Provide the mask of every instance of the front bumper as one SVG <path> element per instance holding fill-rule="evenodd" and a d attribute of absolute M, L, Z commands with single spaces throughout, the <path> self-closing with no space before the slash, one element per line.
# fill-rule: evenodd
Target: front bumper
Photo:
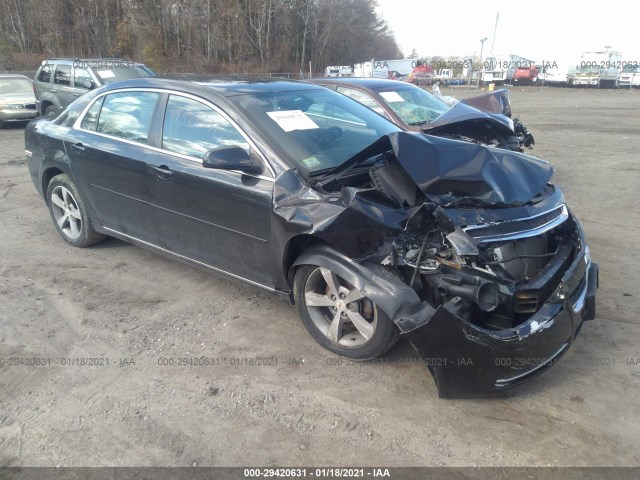
<path fill-rule="evenodd" d="M 516 327 L 502 330 L 489 330 L 468 322 L 467 305 L 461 299 L 455 298 L 437 309 L 425 323 L 416 327 L 421 322 L 396 320 L 398 325 L 427 365 L 435 379 L 440 397 L 457 398 L 495 395 L 526 382 L 553 366 L 569 348 L 579 332 L 583 321 L 593 319 L 595 315 L 595 297 L 598 286 L 598 265 L 592 262 L 583 250 L 564 275 L 556 294 L 557 303 L 547 302 L 526 322 Z"/>
<path fill-rule="evenodd" d="M 8 123 L 13 122 L 23 122 L 28 121 L 38 116 L 38 112 L 35 108 L 31 109 L 4 109 L 0 110 L 0 121 Z"/>
<path fill-rule="evenodd" d="M 584 85 L 597 86 L 599 82 L 599 78 L 595 78 L 585 77 L 587 78 L 579 77 L 575 77 L 573 81 L 574 86 L 575 85 Z"/>

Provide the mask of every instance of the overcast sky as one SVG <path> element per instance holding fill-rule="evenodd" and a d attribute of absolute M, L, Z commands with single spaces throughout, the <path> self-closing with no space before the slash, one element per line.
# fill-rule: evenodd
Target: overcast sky
<path fill-rule="evenodd" d="M 559 0 L 510 1 L 506 0 L 455 0 L 448 2 L 418 2 L 414 0 L 378 0 L 379 6 L 378 10 L 394 32 L 397 41 L 406 57 L 414 47 L 420 56 L 466 56 L 480 53 L 480 39 L 486 37 L 483 54 L 485 58 L 490 53 L 496 16 L 499 12 L 499 19 L 493 54 L 514 54 L 536 61 L 570 62 L 578 59 L 583 51 L 602 51 L 607 44 L 623 54 L 623 60 L 640 62 L 640 38 L 638 34 L 638 19 L 635 8 L 630 2 L 588 2 L 576 3 Z"/>

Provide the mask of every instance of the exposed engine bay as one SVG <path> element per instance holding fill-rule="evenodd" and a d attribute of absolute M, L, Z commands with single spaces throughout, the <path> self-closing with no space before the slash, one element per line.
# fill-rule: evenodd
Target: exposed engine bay
<path fill-rule="evenodd" d="M 527 320 L 551 294 L 560 279 L 560 274 L 581 247 L 575 226 L 564 204 L 528 218 L 472 225 L 460 222 L 456 214 L 427 198 L 390 150 L 379 156 L 373 166 L 366 171 L 343 177 L 330 187 L 334 189 L 359 180 L 359 188 L 372 188 L 388 197 L 402 207 L 415 210 L 402 234 L 385 239 L 382 247 L 364 258 L 398 270 L 407 284 L 417 292 L 422 300 L 437 308 L 455 297 L 463 298 L 472 308 L 472 322 L 484 327 L 501 329 L 515 326 Z M 547 184 L 533 200 L 538 203 L 556 192 L 553 186 Z M 452 193 L 460 196 L 461 191 L 451 192 L 436 184 L 430 191 L 440 193 L 439 198 L 451 198 Z M 468 198 L 462 205 L 469 209 L 474 201 Z M 549 280 L 543 286 L 537 281 L 542 275 Z M 477 207 L 472 210 L 476 217 L 479 213 Z M 483 206 L 483 201 L 477 199 L 477 205 Z"/>

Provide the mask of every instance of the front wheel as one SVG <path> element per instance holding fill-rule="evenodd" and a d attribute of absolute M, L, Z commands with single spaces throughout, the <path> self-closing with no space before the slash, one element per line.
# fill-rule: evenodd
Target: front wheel
<path fill-rule="evenodd" d="M 365 360 L 377 357 L 386 352 L 395 342 L 399 336 L 398 332 L 390 318 L 375 304 L 354 287 L 327 268 L 306 265 L 298 268 L 294 281 L 294 295 L 298 313 L 311 336 L 326 349 L 339 355 L 358 360 Z"/>
<path fill-rule="evenodd" d="M 67 243 L 80 248 L 89 246 L 103 240 L 105 236 L 96 232 L 91 224 L 88 209 L 73 181 L 65 174 L 61 174 L 54 177 L 50 182 L 47 189 L 47 202 L 52 220 L 59 234 Z"/>

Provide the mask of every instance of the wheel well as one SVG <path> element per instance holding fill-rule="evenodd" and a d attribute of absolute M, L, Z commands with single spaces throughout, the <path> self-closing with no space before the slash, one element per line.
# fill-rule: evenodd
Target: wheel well
<path fill-rule="evenodd" d="M 48 169 L 43 173 L 42 180 L 42 190 L 45 200 L 48 205 L 47 192 L 48 186 L 52 178 L 60 174 L 66 173 L 58 168 L 53 167 Z"/>
<path fill-rule="evenodd" d="M 40 112 L 42 115 L 46 115 L 45 114 L 47 107 L 52 105 L 54 104 L 50 101 L 44 100 L 41 103 Z"/>
<path fill-rule="evenodd" d="M 312 246 L 325 243 L 321 240 L 313 235 L 303 234 L 290 239 L 285 249 L 285 252 L 283 256 L 283 265 L 282 265 L 285 278 L 287 278 L 288 286 L 292 287 L 296 269 L 291 267 L 297 258 L 306 250 Z"/>

